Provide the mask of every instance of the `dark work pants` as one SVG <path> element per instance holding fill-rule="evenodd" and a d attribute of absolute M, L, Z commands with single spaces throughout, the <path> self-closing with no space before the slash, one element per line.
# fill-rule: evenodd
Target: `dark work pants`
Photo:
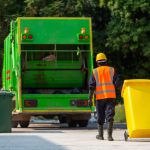
<path fill-rule="evenodd" d="M 97 117 L 98 124 L 103 125 L 105 121 L 106 118 L 106 122 L 109 122 L 114 120 L 113 117 L 114 119 L 115 111 L 115 100 L 113 99 L 104 99 L 102 100 L 96 100 L 96 107 L 97 115 L 98 119 Z"/>

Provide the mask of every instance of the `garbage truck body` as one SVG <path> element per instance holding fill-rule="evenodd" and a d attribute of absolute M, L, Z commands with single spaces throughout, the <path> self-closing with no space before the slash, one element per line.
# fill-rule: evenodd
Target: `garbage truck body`
<path fill-rule="evenodd" d="M 67 122 L 70 127 L 81 126 L 86 127 L 91 114 L 92 108 L 88 106 L 88 80 L 92 71 L 93 63 L 92 31 L 91 22 L 91 18 L 72 18 L 30 17 L 20 17 L 11 22 L 9 35 L 6 38 L 4 42 L 4 49 L 3 70 L 2 79 L 3 89 L 11 91 L 16 95 L 13 99 L 13 106 L 12 118 L 13 126 L 16 127 L 19 123 L 21 127 L 28 127 L 31 116 L 36 116 L 40 115 L 49 118 L 57 116 L 60 122 L 60 123 Z"/>

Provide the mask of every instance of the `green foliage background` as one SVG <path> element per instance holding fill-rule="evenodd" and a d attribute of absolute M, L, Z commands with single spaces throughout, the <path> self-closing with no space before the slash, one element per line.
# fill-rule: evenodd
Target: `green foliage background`
<path fill-rule="evenodd" d="M 103 52 L 107 55 L 109 62 L 112 66 L 116 67 L 121 77 L 122 81 L 125 79 L 138 78 L 149 78 L 150 74 L 150 24 L 150 0 L 4 0 L 0 0 L 0 68 L 2 68 L 3 48 L 3 44 L 4 38 L 8 35 L 9 31 L 9 25 L 11 20 L 16 18 L 19 16 L 34 16 L 32 17 L 41 16 L 47 16 L 54 17 L 52 16 L 64 17 L 91 17 L 93 26 L 93 32 L 94 54 L 95 54 L 93 59 L 95 59 L 95 55 L 99 52 Z"/>

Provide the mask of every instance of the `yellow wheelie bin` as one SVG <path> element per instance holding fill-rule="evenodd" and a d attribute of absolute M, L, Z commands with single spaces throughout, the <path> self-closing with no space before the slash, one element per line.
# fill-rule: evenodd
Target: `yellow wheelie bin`
<path fill-rule="evenodd" d="M 121 94 L 124 100 L 124 103 L 126 118 L 128 132 L 126 132 L 124 133 L 125 141 L 127 141 L 128 137 L 131 138 L 150 138 L 150 80 L 146 79 L 133 79 L 129 80 L 125 80 L 123 85 Z"/>

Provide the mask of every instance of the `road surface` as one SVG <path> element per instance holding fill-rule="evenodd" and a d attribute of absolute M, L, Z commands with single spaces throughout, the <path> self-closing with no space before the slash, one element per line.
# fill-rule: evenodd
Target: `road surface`
<path fill-rule="evenodd" d="M 59 124 L 30 124 L 29 128 L 20 128 L 20 127 L 12 129 L 12 133 L 0 133 L 0 150 L 150 150 L 150 139 L 130 139 L 126 142 L 124 141 L 124 137 L 123 135 L 125 130 L 123 125 L 119 128 L 115 125 L 115 129 L 113 133 L 114 141 L 107 141 L 106 136 L 107 138 L 107 134 L 106 127 L 104 131 L 104 136 L 105 140 L 101 141 L 96 139 L 95 137 L 97 133 L 96 124 L 95 125 L 88 126 L 88 128 L 72 128 L 70 129 L 65 125 L 60 126 Z"/>

